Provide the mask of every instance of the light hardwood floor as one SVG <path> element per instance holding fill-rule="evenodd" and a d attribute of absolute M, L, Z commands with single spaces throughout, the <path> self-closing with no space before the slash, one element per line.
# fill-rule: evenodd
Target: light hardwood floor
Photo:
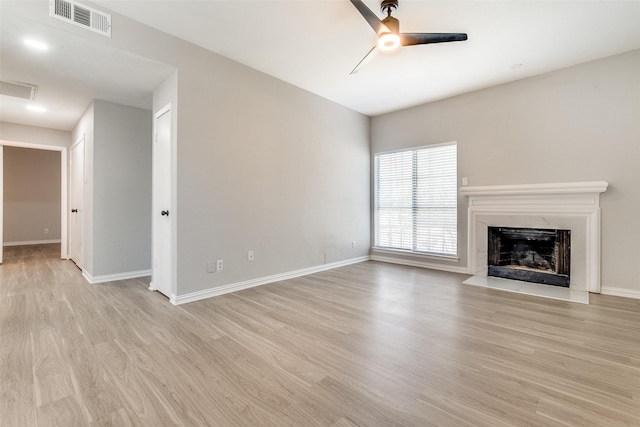
<path fill-rule="evenodd" d="M 72 262 L 59 260 L 58 245 L 6 247 L 4 264 L 0 268 L 0 426 L 307 426 L 640 426 L 640 301 L 594 295 L 590 306 L 461 285 L 466 276 L 372 262 L 367 262 L 176 307 L 160 294 L 147 291 L 147 283 L 138 279 L 88 286 Z"/>

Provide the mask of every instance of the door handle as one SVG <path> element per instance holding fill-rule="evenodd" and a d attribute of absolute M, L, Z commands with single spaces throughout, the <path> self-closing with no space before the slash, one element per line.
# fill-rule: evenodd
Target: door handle
<path fill-rule="evenodd" d="M 71 209 L 72 214 L 73 213 L 77 213 L 79 211 L 76 209 Z"/>
<path fill-rule="evenodd" d="M 163 210 L 162 212 L 161 210 L 161 215 L 164 216 L 169 216 L 169 211 L 167 210 Z"/>

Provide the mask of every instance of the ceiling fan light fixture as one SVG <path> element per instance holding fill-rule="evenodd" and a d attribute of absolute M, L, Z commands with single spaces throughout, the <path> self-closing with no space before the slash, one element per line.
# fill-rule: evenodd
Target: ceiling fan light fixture
<path fill-rule="evenodd" d="M 382 50 L 388 51 L 396 49 L 400 46 L 400 39 L 399 35 L 391 32 L 381 33 L 378 39 L 378 47 Z"/>

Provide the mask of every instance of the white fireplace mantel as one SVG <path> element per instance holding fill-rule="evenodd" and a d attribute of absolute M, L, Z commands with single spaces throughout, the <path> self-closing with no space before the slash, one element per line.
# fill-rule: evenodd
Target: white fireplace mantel
<path fill-rule="evenodd" d="M 597 195 L 607 190 L 608 183 L 604 181 L 597 181 L 593 182 L 552 183 L 540 184 L 507 185 L 487 186 L 477 186 L 461 187 L 460 193 L 465 196 L 490 196 L 513 195 L 553 195 L 580 194 L 589 193 Z"/>
<path fill-rule="evenodd" d="M 608 183 L 603 181 L 584 182 L 462 187 L 459 192 L 468 199 L 468 274 L 483 276 L 487 276 L 487 227 L 492 226 L 570 229 L 572 234 L 571 253 L 571 289 L 600 293 L 600 212 L 599 195 L 608 188 Z"/>

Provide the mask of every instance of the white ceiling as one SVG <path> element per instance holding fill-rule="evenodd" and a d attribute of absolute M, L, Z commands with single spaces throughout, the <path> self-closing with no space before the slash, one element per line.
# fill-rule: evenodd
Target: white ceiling
<path fill-rule="evenodd" d="M 376 34 L 348 0 L 257 0 L 210 1 L 96 0 L 93 5 L 105 10 L 109 9 L 218 53 L 365 114 L 376 115 L 543 73 L 600 58 L 640 48 L 640 1 L 430 1 L 400 0 L 399 10 L 394 13 L 404 32 L 467 32 L 469 41 L 408 47 L 392 55 L 379 55 L 353 76 L 348 73 L 375 43 Z M 57 30 L 52 41 L 66 55 L 63 63 L 51 62 L 45 67 L 24 67 L 24 51 L 17 41 L 25 27 L 21 17 L 2 15 L 2 78 L 33 82 L 41 86 L 41 96 L 58 80 L 81 84 L 81 88 L 100 94 L 102 99 L 123 98 L 117 102 L 148 105 L 152 86 L 170 71 L 166 66 L 124 52 L 106 51 L 99 54 L 108 60 L 94 61 L 95 53 L 86 41 Z M 6 110 L 4 95 L 0 113 L 4 121 L 17 121 L 17 117 Z M 365 1 L 379 16 L 379 1 Z M 126 100 L 122 92 L 139 95 L 137 99 Z M 86 78 L 97 75 L 97 67 L 106 71 L 97 79 Z M 130 76 L 124 89 L 122 75 Z M 76 101 L 68 96 L 65 102 L 71 105 Z M 118 61 L 122 54 L 128 62 Z M 141 72 L 131 71 L 139 65 Z M 59 71 L 63 64 L 67 72 Z"/>

